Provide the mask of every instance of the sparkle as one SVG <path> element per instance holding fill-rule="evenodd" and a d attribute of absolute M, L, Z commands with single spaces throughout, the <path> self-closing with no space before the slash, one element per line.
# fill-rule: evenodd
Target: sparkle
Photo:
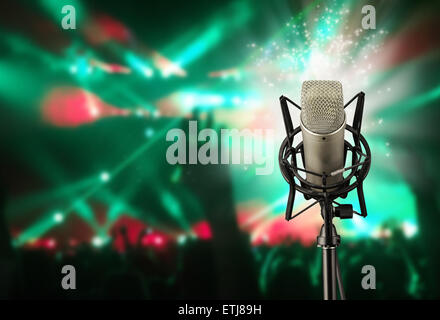
<path fill-rule="evenodd" d="M 154 132 L 155 131 L 151 128 L 147 128 L 145 131 L 145 136 L 148 138 L 153 136 Z"/>
<path fill-rule="evenodd" d="M 64 220 L 64 217 L 62 213 L 60 212 L 56 212 L 53 217 L 55 222 L 60 223 Z"/>
<path fill-rule="evenodd" d="M 107 172 L 105 171 L 100 174 L 100 178 L 102 182 L 108 182 L 110 179 L 110 174 Z"/>
<path fill-rule="evenodd" d="M 92 242 L 93 245 L 97 247 L 98 247 L 102 246 L 104 242 L 102 238 L 98 236 L 94 236 L 96 237 L 93 237 Z"/>

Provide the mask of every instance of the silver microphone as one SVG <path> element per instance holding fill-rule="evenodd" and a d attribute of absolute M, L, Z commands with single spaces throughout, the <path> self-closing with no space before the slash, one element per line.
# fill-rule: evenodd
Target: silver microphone
<path fill-rule="evenodd" d="M 338 81 L 317 80 L 303 82 L 301 96 L 301 107 L 300 124 L 303 137 L 304 159 L 304 165 L 306 170 L 319 174 L 325 174 L 330 175 L 326 181 L 326 185 L 334 184 L 343 179 L 342 172 L 337 171 L 344 168 L 344 134 L 346 121 L 346 117 L 343 104 L 342 84 Z M 322 177 L 306 173 L 306 180 L 314 184 L 322 186 Z"/>

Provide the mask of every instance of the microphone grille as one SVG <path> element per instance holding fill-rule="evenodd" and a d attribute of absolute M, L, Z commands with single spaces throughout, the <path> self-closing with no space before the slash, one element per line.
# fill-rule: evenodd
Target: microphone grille
<path fill-rule="evenodd" d="M 302 85 L 301 100 L 301 120 L 304 126 L 309 130 L 315 133 L 322 134 L 330 133 L 336 131 L 343 123 L 345 119 L 345 114 L 343 104 L 342 84 L 338 81 L 324 80 L 313 80 L 309 81 L 304 81 Z"/>

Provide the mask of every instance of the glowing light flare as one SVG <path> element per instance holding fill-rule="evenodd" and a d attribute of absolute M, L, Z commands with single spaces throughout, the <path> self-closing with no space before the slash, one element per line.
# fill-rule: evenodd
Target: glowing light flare
<path fill-rule="evenodd" d="M 380 226 L 376 228 L 371 232 L 371 236 L 376 239 L 387 239 L 391 237 L 392 235 L 392 230 L 389 228 L 385 228 L 381 226 Z"/>
<path fill-rule="evenodd" d="M 78 69 L 79 68 L 75 65 L 71 65 L 69 69 L 70 73 L 75 74 L 77 73 Z"/>
<path fill-rule="evenodd" d="M 56 212 L 53 217 L 55 222 L 60 223 L 64 220 L 64 215 L 60 212 Z"/>
<path fill-rule="evenodd" d="M 156 68 L 158 68 L 161 72 L 163 77 L 168 77 L 171 75 L 173 75 L 181 77 L 185 77 L 187 76 L 187 72 L 181 67 L 179 63 L 175 63 L 173 62 L 156 51 L 154 51 L 152 55 L 153 62 Z"/>
<path fill-rule="evenodd" d="M 55 248 L 57 243 L 55 239 L 51 238 L 47 240 L 45 244 L 46 248 L 49 249 L 53 249 Z"/>
<path fill-rule="evenodd" d="M 155 102 L 158 109 L 153 112 L 153 116 L 156 117 L 162 116 L 163 117 L 170 117 L 185 116 L 189 115 L 193 105 L 195 101 L 193 96 L 187 95 L 184 99 L 180 100 L 180 94 L 175 93 L 161 99 Z"/>
<path fill-rule="evenodd" d="M 167 116 L 183 116 L 190 115 L 195 108 L 201 111 L 205 111 L 213 109 L 218 110 L 221 108 L 225 108 L 235 117 L 236 117 L 235 113 L 240 111 L 240 109 L 254 109 L 262 106 L 262 102 L 256 94 L 252 93 L 242 94 L 244 93 L 224 93 L 196 91 L 180 91 L 172 94 L 157 101 L 156 104 L 159 108 L 162 115 Z M 249 115 L 245 118 L 249 118 L 252 115 Z M 230 110 L 234 109 L 232 113 Z"/>
<path fill-rule="evenodd" d="M 252 204 L 246 203 L 248 204 L 240 204 L 237 209 L 237 222 L 239 227 L 242 231 L 247 233 L 252 234 L 253 231 L 257 229 L 260 224 L 265 221 L 265 215 L 272 213 L 273 207 L 269 206 L 259 209 L 262 207 L 261 203 L 250 203 Z"/>
<path fill-rule="evenodd" d="M 94 67 L 91 62 L 92 60 L 88 60 L 90 59 L 82 54 L 76 53 L 75 52 L 75 57 L 73 58 L 74 62 L 73 63 L 69 68 L 69 72 L 74 75 L 76 75 L 77 78 L 82 80 L 88 78 L 93 72 Z"/>
<path fill-rule="evenodd" d="M 294 87 L 300 87 L 302 81 L 313 79 L 338 79 L 343 83 L 345 92 L 350 92 L 352 84 L 365 80 L 372 71 L 371 61 L 375 61 L 379 52 L 382 36 L 378 36 L 380 31 L 367 35 L 356 29 L 352 32 L 353 28 L 343 28 L 342 21 L 346 21 L 342 16 L 347 10 L 326 9 L 315 21 L 314 31 L 309 31 L 309 23 L 299 21 L 288 28 L 267 46 L 254 49 L 256 58 L 254 62 L 255 70 L 263 81 L 263 87 L 270 87 L 265 90 L 270 91 L 271 95 L 287 91 Z M 298 45 L 298 41 L 290 41 L 292 37 L 296 40 L 300 34 L 303 45 Z M 272 88 L 277 88 L 277 93 L 274 93 Z"/>
<path fill-rule="evenodd" d="M 98 15 L 95 19 L 88 22 L 83 29 L 86 37 L 92 44 L 99 45 L 113 40 L 124 45 L 135 42 L 137 43 L 137 48 L 136 52 L 128 52 L 125 57 L 128 64 L 136 71 L 147 78 L 151 78 L 155 72 L 149 62 L 151 62 L 156 68 L 160 70 L 163 77 L 167 77 L 174 75 L 181 77 L 185 77 L 187 73 L 178 63 L 173 62 L 155 50 L 149 48 L 138 41 L 127 27 L 122 23 L 114 18 L 107 15 Z M 131 69 L 118 65 L 101 64 L 100 68 L 109 73 L 130 73 Z"/>
<path fill-rule="evenodd" d="M 98 247 L 100 247 L 105 244 L 106 240 L 105 238 L 99 236 L 95 236 L 94 238 L 93 236 L 92 242 L 91 240 L 93 246 Z"/>
<path fill-rule="evenodd" d="M 111 177 L 109 172 L 105 171 L 104 171 L 102 172 L 101 172 L 100 176 L 100 180 L 105 183 L 109 181 Z"/>
<path fill-rule="evenodd" d="M 178 244 L 181 245 L 185 244 L 187 240 L 187 236 L 182 234 L 183 235 L 179 235 L 176 239 Z"/>
<path fill-rule="evenodd" d="M 192 230 L 196 236 L 200 239 L 204 240 L 208 240 L 212 238 L 212 231 L 210 226 L 208 222 L 206 221 L 202 221 L 197 223 L 192 226 Z"/>
<path fill-rule="evenodd" d="M 254 230 L 258 225 L 260 221 L 265 219 L 267 215 L 269 215 L 277 209 L 285 205 L 289 194 L 285 194 L 274 201 L 268 205 L 264 205 L 260 203 L 256 203 L 254 200 L 249 203 L 243 203 L 239 205 L 237 209 L 238 213 L 237 218 L 239 227 L 246 231 L 250 231 Z"/>
<path fill-rule="evenodd" d="M 236 80 L 240 80 L 242 77 L 242 72 L 237 68 L 232 68 L 230 69 L 224 69 L 226 70 L 213 71 L 211 72 L 207 75 L 211 78 L 215 78 L 228 79 L 232 78 Z"/>
<path fill-rule="evenodd" d="M 191 111 L 195 107 L 203 107 L 204 109 L 211 108 L 223 105 L 225 103 L 225 99 L 222 95 L 213 93 L 200 93 L 196 92 L 192 93 L 180 93 L 177 97 L 177 104 L 182 104 L 183 101 L 183 107 L 185 111 Z"/>
<path fill-rule="evenodd" d="M 163 234 L 156 231 L 151 233 L 147 234 L 142 238 L 141 243 L 144 246 L 152 246 L 158 248 L 162 248 L 166 246 L 168 241 L 167 237 Z"/>
<path fill-rule="evenodd" d="M 112 63 L 106 63 L 95 59 L 91 59 L 90 61 L 90 65 L 110 74 L 118 74 L 116 73 L 123 74 L 129 74 L 131 73 L 131 69 L 127 67 L 118 64 Z M 74 67 L 76 66 L 71 66 Z"/>
<path fill-rule="evenodd" d="M 145 136 L 148 138 L 152 137 L 154 134 L 154 129 L 152 128 L 149 128 L 145 129 Z"/>
<path fill-rule="evenodd" d="M 46 122 L 59 127 L 76 127 L 84 124 L 93 122 L 101 118 L 111 116 L 125 116 L 131 113 L 129 110 L 124 110 L 105 103 L 91 92 L 79 88 L 71 87 L 59 87 L 54 89 L 44 98 L 42 106 L 42 112 L 43 118 Z"/>
<path fill-rule="evenodd" d="M 151 78 L 152 77 L 154 73 L 152 68 L 147 60 L 147 59 L 141 57 L 136 55 L 130 52 L 126 54 L 126 61 L 131 67 L 134 70 L 143 76 L 147 78 Z"/>
<path fill-rule="evenodd" d="M 32 238 L 27 242 L 26 247 L 29 247 L 35 249 L 44 249 L 51 250 L 55 249 L 57 245 L 57 241 L 53 238 Z"/>
<path fill-rule="evenodd" d="M 411 238 L 418 233 L 418 228 L 416 224 L 412 223 L 409 221 L 404 221 L 402 225 L 402 228 L 403 232 L 407 238 Z"/>

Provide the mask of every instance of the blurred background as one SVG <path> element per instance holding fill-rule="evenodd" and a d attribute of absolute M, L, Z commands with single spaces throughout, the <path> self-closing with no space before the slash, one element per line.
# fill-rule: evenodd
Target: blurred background
<path fill-rule="evenodd" d="M 321 299 L 321 250 L 314 244 L 322 222 L 317 206 L 290 222 L 283 220 L 288 188 L 278 168 L 278 149 L 285 134 L 278 99 L 282 94 L 299 103 L 301 82 L 312 79 L 329 79 L 342 81 L 345 102 L 361 90 L 366 94 L 363 130 L 372 150 L 372 166 L 364 186 L 369 217 L 335 222 L 342 241 L 338 254 L 348 299 L 439 299 L 440 246 L 437 231 L 440 220 L 440 190 L 437 185 L 439 160 L 440 74 L 439 4 L 431 1 L 250 1 L 111 1 L 43 0 L 0 2 L 0 189 L 0 294 L 2 298 L 43 298 L 76 299 L 129 298 L 152 299 L 213 298 Z M 273 137 L 260 141 L 260 150 L 275 162 L 272 175 L 255 175 L 256 165 L 169 165 L 164 157 L 171 143 L 164 138 L 170 128 L 188 129 L 188 120 L 197 120 L 199 128 L 273 129 Z M 61 289 L 61 267 L 67 264 L 76 266 L 77 290 Z M 361 267 L 368 264 L 376 267 L 377 290 L 361 289 Z M 362 6 L 372 4 L 376 10 L 376 30 L 362 30 Z M 71 4 L 76 10 L 76 30 L 62 30 L 62 6 Z M 311 204 L 298 195 L 293 209 L 297 212 Z M 355 192 L 342 201 L 359 209 Z M 299 113 L 292 112 L 297 125 Z M 351 122 L 353 107 L 347 110 Z"/>

